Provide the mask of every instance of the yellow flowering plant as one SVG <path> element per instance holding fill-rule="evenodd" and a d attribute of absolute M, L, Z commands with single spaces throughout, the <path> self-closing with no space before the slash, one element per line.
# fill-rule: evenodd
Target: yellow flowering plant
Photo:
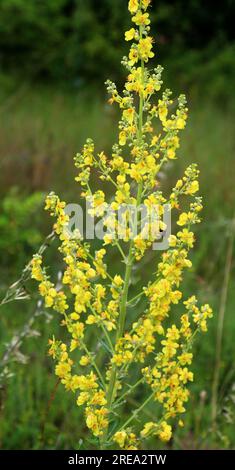
<path fill-rule="evenodd" d="M 49 353 L 56 362 L 55 371 L 67 391 L 71 391 L 75 396 L 77 405 L 83 407 L 87 426 L 96 440 L 96 446 L 106 450 L 112 446 L 127 450 L 143 448 L 148 437 L 155 436 L 164 442 L 170 441 L 172 434 L 172 425 L 177 419 L 179 427 L 183 425 L 181 417 L 189 397 L 188 385 L 193 379 L 193 374 L 189 368 L 192 362 L 192 344 L 197 333 L 207 331 L 207 321 L 213 314 L 208 304 L 199 306 L 195 295 L 184 301 L 180 287 L 184 271 L 193 265 L 187 256 L 195 241 L 192 226 L 200 222 L 201 198 L 196 195 L 199 189 L 197 165 L 191 164 L 169 194 L 164 196 L 160 189 L 159 173 L 167 162 L 176 158 L 180 131 L 185 128 L 188 111 L 184 94 L 174 102 L 170 90 L 162 91 L 162 67 L 158 66 L 151 71 L 146 65 L 154 56 L 148 9 L 151 0 L 130 0 L 128 5 L 133 25 L 125 34 L 126 41 L 132 41 L 128 57 L 122 58 L 128 74 L 123 93 L 119 93 L 114 83 L 107 81 L 107 88 L 110 95 L 110 103 L 117 103 L 122 113 L 119 123 L 119 142 L 113 146 L 111 157 L 107 157 L 103 152 L 96 154 L 93 141 L 88 139 L 81 153 L 75 156 L 75 165 L 78 170 L 77 180 L 81 187 L 81 197 L 91 201 L 90 215 L 103 218 L 108 202 L 104 187 L 108 185 L 114 189 L 111 205 L 114 216 L 105 218 L 106 233 L 99 249 L 95 251 L 93 244 L 83 240 L 81 236 L 73 236 L 67 229 L 70 220 L 65 210 L 66 204 L 51 192 L 46 200 L 46 208 L 56 220 L 54 230 L 60 241 L 59 249 L 65 264 L 61 289 L 56 288 L 43 264 L 41 255 L 35 255 L 31 264 L 32 277 L 39 282 L 39 291 L 47 306 L 62 315 L 62 324 L 67 330 L 67 342 L 51 338 Z M 140 207 L 144 206 L 147 212 L 152 205 L 157 205 L 161 216 L 166 202 L 177 216 L 176 233 L 169 236 L 169 247 L 160 256 L 150 282 L 144 286 L 142 281 L 137 295 L 132 295 L 132 277 L 134 271 L 156 239 L 155 235 L 145 238 L 142 231 L 150 230 L 156 222 L 151 221 L 140 227 Z M 128 213 L 124 211 L 121 219 L 117 216 L 120 206 L 130 204 L 136 208 L 134 220 L 125 229 L 122 222 L 128 219 Z M 156 404 L 152 420 L 143 423 L 143 412 L 151 401 Z M 120 271 L 113 275 L 109 251 L 120 257 Z M 126 403 L 137 396 L 144 396 L 143 400 L 130 410 L 126 419 Z M 181 315 L 173 323 L 170 316 L 173 305 L 181 303 Z M 94 170 L 100 181 L 100 189 L 93 191 L 91 178 Z M 141 313 L 134 308 L 138 299 L 145 299 Z M 182 212 L 182 198 L 189 198 L 188 209 Z M 114 228 L 123 237 L 111 236 L 109 230 Z M 157 231 L 164 232 L 165 224 L 160 219 Z"/>

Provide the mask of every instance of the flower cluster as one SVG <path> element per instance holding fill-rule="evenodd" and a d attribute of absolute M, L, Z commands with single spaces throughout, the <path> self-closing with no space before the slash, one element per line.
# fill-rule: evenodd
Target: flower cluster
<path fill-rule="evenodd" d="M 120 431 L 116 432 L 113 438 L 114 442 L 116 442 L 119 446 L 121 448 L 127 450 L 134 450 L 138 449 L 138 441 L 136 436 L 132 431 L 127 429 L 128 430 L 122 431 Z"/>
<path fill-rule="evenodd" d="M 108 411 L 105 406 L 107 402 L 104 391 L 99 386 L 96 375 L 92 371 L 86 375 L 79 375 L 71 373 L 74 363 L 69 357 L 66 344 L 57 342 L 53 339 L 50 343 L 50 347 L 49 354 L 56 358 L 57 362 L 55 370 L 56 375 L 60 378 L 66 389 L 74 392 L 79 391 L 77 402 L 78 406 L 86 405 L 85 410 L 86 421 L 87 427 L 91 430 L 94 435 L 99 437 L 103 435 L 108 425 L 107 415 Z M 87 365 L 90 361 L 86 356 L 82 356 L 80 361 L 81 365 Z"/>
<path fill-rule="evenodd" d="M 40 294 L 44 297 L 46 308 L 52 308 L 62 315 L 62 324 L 67 330 L 66 342 L 51 339 L 49 352 L 56 362 L 55 372 L 66 389 L 76 394 L 77 405 L 84 407 L 86 424 L 102 449 L 116 444 L 122 449 L 137 449 L 142 445 L 142 441 L 152 435 L 167 443 L 172 437 L 172 422 L 185 411 L 189 395 L 189 384 L 194 379 L 190 367 L 193 357 L 191 350 L 196 333 L 207 331 L 207 322 L 213 313 L 208 304 L 199 307 L 195 295 L 182 302 L 183 296 L 181 285 L 184 272 L 192 266 L 188 253 L 195 243 L 193 227 L 200 222 L 202 200 L 197 194 L 199 189 L 197 165 L 190 165 L 169 194 L 163 195 L 159 173 L 163 171 L 166 163 L 176 158 L 180 143 L 180 132 L 185 128 L 188 111 L 184 94 L 175 100 L 169 90 L 162 90 L 162 67 L 158 66 L 150 70 L 146 66 L 154 54 L 154 40 L 150 35 L 150 17 L 147 10 L 152 0 L 130 0 L 128 4 L 132 19 L 132 26 L 125 34 L 125 40 L 131 43 L 128 56 L 123 58 L 123 64 L 127 69 L 127 78 L 122 94 L 111 80 L 107 82 L 110 104 L 116 103 L 120 107 L 121 115 L 118 127 L 118 142 L 114 144 L 108 157 L 103 151 L 97 154 L 92 140 L 88 138 L 81 152 L 75 156 L 75 165 L 78 171 L 76 178 L 81 187 L 81 195 L 89 204 L 89 215 L 98 218 L 103 217 L 106 230 L 102 243 L 96 249 L 82 239 L 81 235 L 73 236 L 68 229 L 69 220 L 65 208 L 66 204 L 51 192 L 46 200 L 46 209 L 55 220 L 54 229 L 60 241 L 59 249 L 65 266 L 59 289 L 55 287 L 43 265 L 41 256 L 34 256 L 31 264 L 32 278 L 38 281 Z M 176 215 L 176 230 L 169 238 L 169 249 L 163 253 L 158 263 L 154 260 L 153 274 L 146 286 L 143 274 L 139 293 L 131 294 L 134 269 L 140 266 L 140 261 L 166 227 L 163 221 L 164 206 L 166 202 Z M 122 423 L 122 406 L 131 394 L 135 395 L 141 386 L 145 398 L 126 420 Z M 163 411 L 141 427 L 138 419 L 141 412 L 152 401 Z M 182 314 L 172 323 L 171 316 L 174 305 L 182 303 Z M 115 273 L 112 265 L 113 255 L 120 256 L 120 271 Z M 93 172 L 100 181 L 98 189 L 93 190 L 92 177 Z M 114 189 L 111 204 L 112 213 L 107 212 L 110 188 Z M 158 207 L 158 219 L 149 217 L 154 206 Z M 146 222 L 140 221 L 140 210 L 144 207 L 146 214 Z M 133 218 L 127 208 L 130 204 L 136 209 Z M 134 308 L 138 300 L 142 308 Z M 138 374 L 138 380 L 134 384 L 134 379 Z"/>

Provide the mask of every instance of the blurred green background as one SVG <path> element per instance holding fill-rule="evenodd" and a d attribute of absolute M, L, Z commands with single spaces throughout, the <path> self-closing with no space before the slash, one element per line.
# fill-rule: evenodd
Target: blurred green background
<path fill-rule="evenodd" d="M 88 136 L 94 138 L 98 149 L 109 153 L 117 135 L 118 112 L 108 105 L 104 84 L 105 78 L 112 78 L 121 88 L 125 75 L 120 62 L 128 47 L 123 38 L 130 24 L 126 0 L 26 0 L 0 0 L 0 7 L 0 293 L 3 300 L 8 286 L 20 277 L 23 268 L 51 230 L 51 222 L 43 211 L 44 194 L 53 189 L 69 202 L 76 202 L 78 193 L 74 177 L 73 156 L 81 147 Z M 197 244 L 192 255 L 194 266 L 184 283 L 185 296 L 196 292 L 201 301 L 210 301 L 216 314 L 206 335 L 195 345 L 194 382 L 184 430 L 176 430 L 171 448 L 235 448 L 235 396 L 235 304 L 233 246 L 235 207 L 234 173 L 235 133 L 235 59 L 234 0 L 228 0 L 216 5 L 213 1 L 191 0 L 152 0 L 152 29 L 157 49 L 156 62 L 165 66 L 164 79 L 165 87 L 171 87 L 176 95 L 185 91 L 189 102 L 190 117 L 187 129 L 183 134 L 179 158 L 166 172 L 164 186 L 167 191 L 190 162 L 197 162 L 200 167 L 201 192 L 204 198 L 203 223 L 197 229 Z M 74 405 L 74 398 L 56 383 L 51 361 L 46 355 L 48 338 L 59 330 L 58 319 L 55 315 L 51 318 L 39 304 L 35 315 L 37 295 L 34 285 L 27 281 L 24 287 L 31 298 L 0 305 L 0 447 L 6 449 L 45 448 L 78 448 L 80 440 L 87 437 L 79 409 Z M 211 419 L 212 386 L 216 357 L 219 352 L 217 337 L 223 330 L 223 338 L 219 378 L 216 426 L 212 428 Z M 53 263 L 56 276 L 61 267 L 54 245 L 47 252 L 48 263 Z M 144 270 L 149 268 L 143 265 L 139 274 L 143 276 Z M 152 442 L 152 449 L 160 444 Z"/>

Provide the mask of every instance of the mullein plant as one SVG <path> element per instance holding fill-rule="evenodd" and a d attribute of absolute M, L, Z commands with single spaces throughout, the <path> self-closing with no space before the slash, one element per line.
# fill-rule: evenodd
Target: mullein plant
<path fill-rule="evenodd" d="M 100 188 L 103 182 L 113 186 L 112 210 L 116 215 L 121 205 L 133 205 L 137 208 L 132 236 L 132 227 L 128 228 L 122 240 L 109 236 L 109 229 L 115 226 L 116 232 L 122 232 L 122 225 L 118 217 L 106 217 L 105 222 L 107 230 L 99 250 L 95 251 L 91 243 L 70 234 L 67 229 L 69 218 L 65 210 L 66 204 L 51 192 L 46 200 L 46 208 L 56 220 L 54 230 L 60 241 L 59 250 L 66 265 L 62 279 L 63 289 L 57 290 L 42 262 L 42 256 L 35 255 L 31 264 L 32 277 L 39 282 L 39 290 L 46 306 L 52 308 L 62 316 L 62 324 L 67 330 L 67 342 L 51 338 L 49 352 L 56 363 L 55 372 L 66 389 L 74 394 L 77 406 L 83 407 L 86 424 L 95 439 L 96 445 L 102 449 L 119 448 L 128 450 L 144 448 L 148 439 L 154 436 L 164 442 L 170 441 L 172 434 L 172 424 L 183 426 L 182 415 L 189 397 L 188 384 L 193 381 L 193 374 L 189 367 L 193 360 L 192 345 L 197 332 L 207 332 L 207 321 L 213 314 L 208 304 L 199 306 L 195 295 L 183 301 L 180 287 L 184 270 L 191 268 L 192 264 L 188 257 L 195 240 L 192 225 L 199 223 L 203 200 L 196 195 L 199 189 L 198 178 L 199 172 L 195 164 L 190 165 L 167 197 L 160 192 L 159 173 L 167 162 L 175 159 L 179 143 L 179 132 L 185 128 L 188 112 L 184 95 L 173 101 L 169 89 L 160 93 L 162 86 L 162 66 L 149 70 L 146 65 L 154 56 L 148 9 L 152 0 L 130 0 L 128 6 L 133 25 L 125 34 L 125 41 L 132 41 L 128 57 L 122 58 L 128 74 L 123 93 L 119 93 L 114 83 L 107 81 L 107 88 L 111 96 L 109 102 L 118 104 L 122 114 L 119 123 L 119 142 L 113 146 L 109 159 L 103 152 L 96 154 L 93 141 L 88 139 L 82 151 L 75 158 L 75 165 L 78 169 L 77 180 L 81 187 L 81 197 L 93 201 L 90 211 L 96 218 L 104 215 L 108 198 L 103 190 L 92 191 L 91 177 L 93 172 L 100 177 Z M 154 241 L 143 236 L 138 213 L 138 207 L 145 205 L 147 212 L 152 205 L 159 206 L 161 215 L 166 202 L 177 215 L 178 230 L 169 237 L 169 248 L 162 253 L 151 280 L 146 286 L 141 286 L 139 293 L 131 299 L 130 293 L 133 271 Z M 120 258 L 120 271 L 112 277 L 109 263 L 109 251 L 115 251 Z M 172 306 L 182 301 L 181 314 L 174 323 L 169 318 Z M 151 420 L 143 422 L 147 405 L 153 402 L 155 411 Z M 136 312 L 135 303 L 140 298 L 146 299 L 141 314 Z M 187 212 L 181 209 L 181 198 L 189 198 Z M 142 402 L 136 404 L 135 396 L 143 396 Z M 158 124 L 158 133 L 154 134 L 155 120 Z M 159 230 L 164 229 L 164 223 L 159 221 Z M 129 401 L 135 403 L 134 408 L 130 409 Z M 125 415 L 129 405 L 129 416 Z"/>

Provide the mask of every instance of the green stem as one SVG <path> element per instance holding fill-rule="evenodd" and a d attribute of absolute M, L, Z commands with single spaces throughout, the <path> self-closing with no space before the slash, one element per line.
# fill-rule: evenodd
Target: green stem
<path fill-rule="evenodd" d="M 117 332 L 116 339 L 116 345 L 122 336 L 124 332 L 126 316 L 127 307 L 127 303 L 129 288 L 130 280 L 134 258 L 132 253 L 134 245 L 134 240 L 132 239 L 130 243 L 129 252 L 127 260 L 124 281 L 121 304 L 120 305 L 120 312 Z M 115 387 L 117 372 L 116 366 L 112 366 L 110 381 L 107 396 L 108 408 L 110 409 L 112 403 L 115 390 Z M 138 208 L 141 203 L 143 185 L 142 180 L 138 185 L 138 190 L 137 194 L 136 207 L 135 222 L 134 226 L 136 231 L 138 220 Z M 141 94 L 140 98 L 139 117 L 139 132 L 138 139 L 140 143 L 142 138 L 143 114 L 143 97 Z"/>
<path fill-rule="evenodd" d="M 121 246 L 120 245 L 116 239 L 115 243 L 122 257 L 124 262 L 126 261 L 126 257 L 124 251 L 123 251 Z"/>
<path fill-rule="evenodd" d="M 134 240 L 132 239 L 130 243 L 129 252 L 127 261 L 126 265 L 126 269 L 124 281 L 124 285 L 121 304 L 120 307 L 120 314 L 118 331 L 116 340 L 118 341 L 121 336 L 123 335 L 124 331 L 126 315 L 128 295 L 129 289 L 130 279 L 133 263 L 133 256 L 132 252 L 134 247 Z M 139 112 L 138 135 L 138 144 L 140 145 L 142 141 L 143 131 L 143 107 L 144 103 L 143 94 L 141 94 L 139 104 Z M 137 229 L 138 223 L 138 209 L 141 203 L 143 187 L 143 183 L 141 180 L 138 185 L 136 204 L 136 211 L 135 216 L 134 231 L 138 230 Z M 142 77 L 142 83 L 144 80 L 144 63 L 142 59 L 141 63 Z M 140 30 L 140 35 L 142 38 L 142 30 Z"/>
<path fill-rule="evenodd" d="M 127 259 L 126 263 L 126 267 L 124 279 L 124 283 L 121 302 L 120 305 L 120 312 L 117 331 L 116 338 L 116 344 L 123 335 L 125 327 L 126 316 L 128 295 L 131 275 L 134 259 L 133 254 L 134 242 L 133 237 L 130 243 L 129 250 Z M 116 389 L 117 369 L 115 363 L 111 370 L 110 380 L 107 392 L 107 407 L 110 413 Z M 144 98 L 142 93 L 140 93 L 139 108 L 138 130 L 137 137 L 139 146 L 142 142 L 143 132 L 143 116 Z M 137 195 L 136 202 L 136 211 L 135 216 L 134 231 L 136 231 L 138 226 L 138 209 L 141 203 L 143 187 L 143 182 L 141 181 L 138 185 Z M 144 82 L 144 61 L 141 59 L 142 83 Z M 140 37 L 142 37 L 142 26 L 140 26 Z M 107 436 L 107 432 L 103 439 L 103 446 Z"/>
<path fill-rule="evenodd" d="M 142 292 L 141 292 L 129 300 L 128 300 L 127 304 L 131 304 L 132 303 L 136 300 L 142 297 L 145 293 L 143 290 Z"/>
<path fill-rule="evenodd" d="M 129 387 L 127 391 L 120 397 L 118 399 L 115 404 L 115 406 L 122 402 L 124 398 L 130 394 L 142 383 L 143 383 L 144 379 L 143 376 L 141 379 L 137 381 L 134 385 Z"/>
<path fill-rule="evenodd" d="M 156 392 L 155 390 L 153 393 L 149 395 L 147 399 L 143 402 L 141 406 L 135 410 L 132 414 L 121 427 L 117 432 L 119 432 L 126 428 L 133 420 L 137 418 L 138 415 L 143 409 L 152 399 L 154 396 Z"/>
<path fill-rule="evenodd" d="M 83 341 L 81 341 L 82 346 L 88 357 L 89 357 L 90 361 L 94 368 L 97 373 L 98 377 L 99 377 L 103 387 L 105 390 L 105 382 L 99 369 L 92 355 L 87 348 Z"/>
<path fill-rule="evenodd" d="M 127 259 L 123 290 L 122 294 L 122 298 L 120 306 L 120 312 L 117 332 L 116 337 L 116 345 L 122 336 L 124 331 L 125 325 L 127 305 L 127 300 L 129 288 L 130 278 L 132 269 L 133 259 L 132 254 L 133 244 L 133 240 L 131 240 L 129 251 L 128 259 Z M 115 388 L 117 373 L 117 369 L 114 364 L 111 370 L 111 375 L 107 395 L 107 404 L 109 410 L 112 404 L 116 386 Z"/>
<path fill-rule="evenodd" d="M 107 340 L 109 346 L 112 353 L 114 353 L 113 345 L 109 335 L 105 327 L 104 326 L 102 320 L 99 324 L 100 328 L 101 327 L 104 334 Z M 93 308 L 91 304 L 89 304 L 89 308 L 90 308 L 92 312 L 96 319 L 97 317 L 98 319 L 98 316 Z"/>

